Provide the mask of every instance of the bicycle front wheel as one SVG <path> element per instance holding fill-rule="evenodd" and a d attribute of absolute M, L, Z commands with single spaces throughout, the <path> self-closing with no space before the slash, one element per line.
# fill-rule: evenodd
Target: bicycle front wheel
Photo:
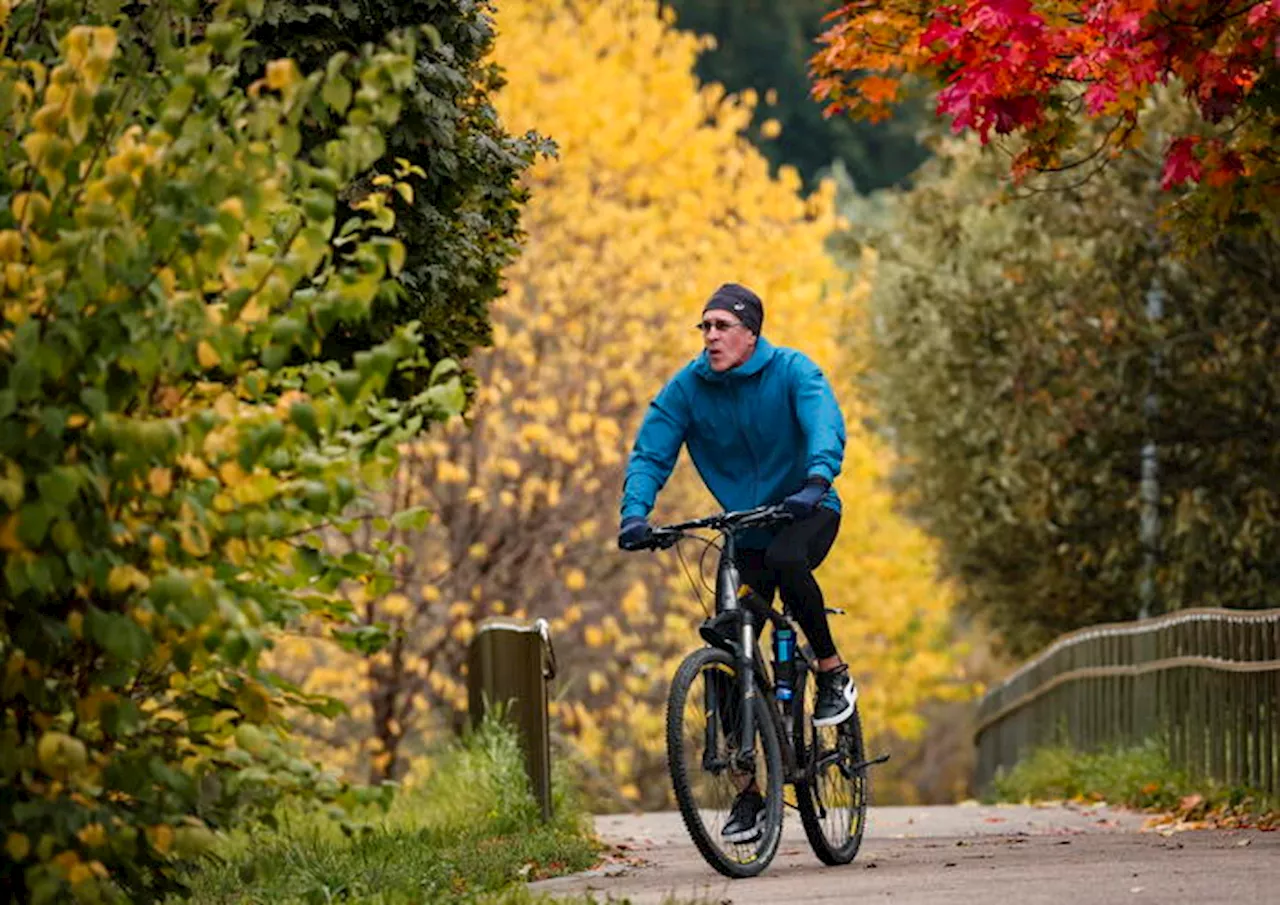
<path fill-rule="evenodd" d="M 812 719 L 816 698 L 816 682 L 811 674 L 800 678 L 796 692 L 794 736 L 799 776 L 795 784 L 798 808 L 806 835 L 816 856 L 826 865 L 850 864 L 859 850 L 865 828 L 869 796 L 869 781 L 866 752 L 858 707 L 846 721 L 834 726 L 814 727 Z"/>
<path fill-rule="evenodd" d="M 755 736 L 744 745 L 741 738 L 741 691 L 738 685 L 736 664 L 730 654 L 711 647 L 690 653 L 676 672 L 668 698 L 667 729 L 668 764 L 677 803 L 689 833 L 699 851 L 713 868 L 732 879 L 757 875 L 767 867 L 777 851 L 781 835 L 783 800 L 783 771 L 780 745 L 766 705 L 758 694 L 751 702 L 755 709 Z M 754 831 L 741 832 L 741 814 L 732 813 L 740 794 L 753 787 L 761 794 L 764 804 Z"/>

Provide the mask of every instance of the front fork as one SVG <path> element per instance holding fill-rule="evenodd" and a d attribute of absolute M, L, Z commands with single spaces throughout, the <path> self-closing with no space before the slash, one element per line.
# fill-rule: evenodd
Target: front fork
<path fill-rule="evenodd" d="M 754 620 L 749 610 L 741 613 L 740 649 L 737 667 L 739 682 L 739 693 L 742 704 L 740 736 L 735 768 L 754 775 L 755 701 L 758 692 L 756 688 L 754 668 L 755 634 Z"/>

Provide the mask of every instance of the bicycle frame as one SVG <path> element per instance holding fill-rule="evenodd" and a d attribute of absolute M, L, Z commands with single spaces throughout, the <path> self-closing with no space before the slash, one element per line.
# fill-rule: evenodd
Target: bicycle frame
<path fill-rule="evenodd" d="M 772 685 L 756 657 L 758 632 L 764 627 L 758 624 L 755 609 L 765 609 L 763 614 L 776 628 L 779 623 L 796 628 L 786 616 L 775 612 L 761 601 L 760 607 L 754 608 L 744 605 L 740 593 L 742 586 L 735 560 L 736 542 L 733 532 L 725 532 L 717 570 L 716 589 L 716 611 L 737 613 L 737 695 L 741 705 L 739 739 L 753 739 L 755 729 L 755 710 L 749 703 L 757 697 L 764 697 L 772 728 L 780 742 L 784 763 L 785 782 L 793 782 L 800 767 L 797 763 L 793 738 L 792 701 L 782 702 L 781 713 L 773 693 Z M 711 717 L 718 702 L 708 699 L 707 704 L 708 719 L 706 752 L 715 751 L 720 719 Z M 810 657 L 798 646 L 794 652 L 798 686 L 812 669 Z M 754 745 L 745 752 L 739 750 L 736 768 L 749 772 L 755 768 L 752 760 Z M 709 698 L 714 698 L 714 689 L 708 687 Z"/>

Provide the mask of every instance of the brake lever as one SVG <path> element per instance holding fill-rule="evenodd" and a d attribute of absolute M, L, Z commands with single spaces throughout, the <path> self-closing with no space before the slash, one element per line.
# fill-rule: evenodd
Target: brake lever
<path fill-rule="evenodd" d="M 666 550 L 673 546 L 681 539 L 682 535 L 678 532 L 655 532 L 651 542 L 653 550 Z"/>

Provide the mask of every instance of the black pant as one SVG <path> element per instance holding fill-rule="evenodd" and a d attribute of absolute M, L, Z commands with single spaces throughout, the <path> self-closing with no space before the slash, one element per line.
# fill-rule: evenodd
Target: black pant
<path fill-rule="evenodd" d="M 837 650 L 830 631 L 822 592 L 812 573 L 827 555 L 837 535 L 841 519 L 839 513 L 821 507 L 810 517 L 782 528 L 765 550 L 739 549 L 735 560 L 742 582 L 748 585 L 771 604 L 775 591 L 780 591 L 783 602 L 802 629 L 817 658 L 836 656 Z"/>

